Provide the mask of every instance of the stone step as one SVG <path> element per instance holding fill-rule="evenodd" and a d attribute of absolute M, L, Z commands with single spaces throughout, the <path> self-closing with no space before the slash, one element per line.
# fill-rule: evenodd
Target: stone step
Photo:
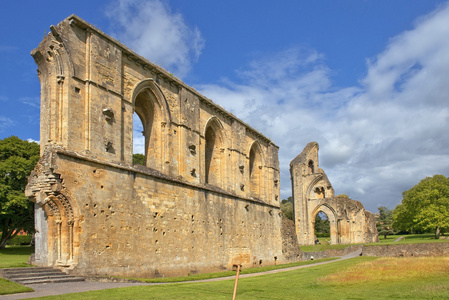
<path fill-rule="evenodd" d="M 3 273 L 14 274 L 26 273 L 31 272 L 36 272 L 34 273 L 40 272 L 59 271 L 61 270 L 49 267 L 29 267 L 25 268 L 6 268 L 1 270 Z"/>
<path fill-rule="evenodd" d="M 15 281 L 18 283 L 24 285 L 36 284 L 49 283 L 55 283 L 72 282 L 76 282 L 83 281 L 86 279 L 82 277 L 69 276 L 71 277 L 63 278 L 41 279 L 30 280 L 20 281 Z"/>
<path fill-rule="evenodd" d="M 4 269 L 0 270 L 2 277 L 20 284 L 29 284 L 46 283 L 63 282 L 84 281 L 85 279 L 81 277 L 77 277 L 66 273 L 57 268 L 45 267 L 38 267 L 34 268 L 30 267 L 31 268 L 16 268 Z"/>
<path fill-rule="evenodd" d="M 60 274 L 56 274 L 52 273 L 54 274 L 38 274 L 40 275 L 32 274 L 28 274 L 25 276 L 16 276 L 7 278 L 10 280 L 13 280 L 17 282 L 22 281 L 30 280 L 45 279 L 70 278 L 75 276 L 68 275 L 64 273 L 63 274 L 59 273 Z"/>
<path fill-rule="evenodd" d="M 10 278 L 27 276 L 32 275 L 40 276 L 49 275 L 55 275 L 66 274 L 60 271 L 56 271 L 52 270 L 54 271 L 38 272 L 32 272 L 34 271 L 26 272 L 14 273 L 6 272 L 2 272 L 5 274 Z"/>

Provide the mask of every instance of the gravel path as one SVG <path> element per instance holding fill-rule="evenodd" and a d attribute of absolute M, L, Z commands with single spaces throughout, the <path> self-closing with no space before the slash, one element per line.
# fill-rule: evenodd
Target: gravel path
<path fill-rule="evenodd" d="M 31 284 L 26 286 L 33 288 L 34 292 L 6 295 L 0 296 L 0 300 L 8 300 L 23 299 L 47 296 L 81 292 L 88 291 L 116 288 L 144 285 L 151 285 L 170 284 L 168 283 L 134 283 L 112 282 L 83 281 L 83 282 L 55 283 L 39 284 Z M 361 254 L 361 250 L 357 251 L 341 257 L 335 260 L 317 263 L 309 265 L 299 266 L 274 270 L 259 273 L 245 274 L 240 275 L 239 278 L 253 277 L 268 274 L 272 274 L 321 265 L 352 258 L 359 256 Z M 211 279 L 192 281 L 186 281 L 180 283 L 206 282 L 227 280 L 236 278 L 234 275 L 229 277 L 224 277 Z"/>

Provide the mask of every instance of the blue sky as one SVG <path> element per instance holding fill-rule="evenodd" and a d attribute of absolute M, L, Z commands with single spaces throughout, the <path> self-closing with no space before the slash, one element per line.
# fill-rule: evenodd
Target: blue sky
<path fill-rule="evenodd" d="M 449 176 L 449 9 L 447 1 L 421 0 L 372 0 L 280 1 L 251 0 L 247 1 L 124 0 L 118 1 L 1 1 L 0 6 L 0 25 L 2 29 L 0 44 L 0 138 L 16 135 L 23 139 L 39 140 L 39 100 L 40 87 L 34 62 L 29 53 L 38 45 L 49 28 L 73 13 L 116 38 L 151 61 L 160 65 L 273 140 L 280 148 L 281 184 L 281 199 L 290 196 L 289 163 L 311 140 L 320 143 L 320 166 L 327 174 L 337 194 L 345 193 L 364 204 L 366 208 L 374 212 L 382 205 L 394 208 L 402 199 L 401 194 L 427 176 L 438 174 Z"/>

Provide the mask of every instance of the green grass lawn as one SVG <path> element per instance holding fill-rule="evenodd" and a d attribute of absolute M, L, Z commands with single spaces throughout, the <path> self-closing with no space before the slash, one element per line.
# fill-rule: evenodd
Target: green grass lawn
<path fill-rule="evenodd" d="M 0 295 L 12 294 L 16 293 L 29 292 L 33 291 L 33 289 L 28 287 L 23 286 L 19 284 L 12 282 L 2 278 L 0 278 Z"/>
<path fill-rule="evenodd" d="M 382 245 L 399 244 L 403 244 L 426 243 L 449 243 L 448 239 L 441 238 L 439 239 L 435 239 L 434 234 L 411 234 L 407 235 L 393 235 L 387 236 L 387 239 L 384 239 L 384 236 L 379 236 L 379 241 L 378 243 L 374 243 L 366 244 L 367 245 Z M 403 238 L 397 242 L 394 241 L 399 238 L 401 237 L 405 237 Z"/>
<path fill-rule="evenodd" d="M 152 283 L 161 283 L 191 281 L 208 279 L 224 277 L 235 276 L 236 272 L 234 271 L 225 271 L 223 272 L 211 273 L 197 274 L 188 276 L 180 277 L 174 277 L 152 278 L 129 278 L 127 279 L 138 280 L 143 282 Z M 250 274 L 263 272 L 273 270 L 305 265 L 315 264 L 321 262 L 330 261 L 338 258 L 325 258 L 312 261 L 306 261 L 294 262 L 286 264 L 266 266 L 265 267 L 247 268 L 241 270 L 240 274 Z"/>
<path fill-rule="evenodd" d="M 434 234 L 411 234 L 409 235 L 392 235 L 388 236 L 385 240 L 383 236 L 379 236 L 379 242 L 373 243 L 363 244 L 366 246 L 389 245 L 400 244 L 430 243 L 449 243 L 449 240 L 444 238 L 436 239 L 434 238 Z M 328 249 L 342 249 L 354 245 L 360 245 L 358 244 L 349 244 L 330 245 L 324 242 L 320 245 L 314 245 L 300 246 L 301 252 L 313 252 L 324 251 Z M 406 237 L 397 242 L 394 241 L 402 236 Z"/>
<path fill-rule="evenodd" d="M 3 249 L 0 249 L 0 268 L 8 268 L 27 267 L 31 267 L 27 262 L 30 256 L 34 249 L 29 246 L 10 246 L 12 247 L 7 247 Z"/>
<path fill-rule="evenodd" d="M 27 263 L 29 257 L 33 250 L 33 248 L 29 246 L 10 246 L 0 250 L 0 268 L 8 268 L 27 267 L 31 267 Z M 33 289 L 18 284 L 7 280 L 0 277 L 0 295 L 10 294 L 17 293 L 33 291 Z"/>
<path fill-rule="evenodd" d="M 420 272 L 404 276 L 403 266 L 396 270 L 397 273 L 386 275 L 384 267 L 405 258 L 394 258 L 391 263 L 384 259 L 382 264 L 382 258 L 368 257 L 358 257 L 353 259 L 291 271 L 248 278 L 240 278 L 238 286 L 237 299 L 388 299 L 449 299 L 449 258 L 438 258 L 437 265 L 446 264 L 443 270 L 432 270 L 424 274 Z M 216 282 L 186 283 L 179 283 L 167 285 L 143 286 L 96 291 L 47 297 L 43 299 L 202 299 L 231 299 L 235 280 L 227 280 Z M 367 273 L 371 273 L 372 267 L 378 265 L 378 274 L 373 277 L 363 277 Z M 403 265 L 410 265 L 404 261 Z M 334 278 L 328 277 L 334 274 Z"/>

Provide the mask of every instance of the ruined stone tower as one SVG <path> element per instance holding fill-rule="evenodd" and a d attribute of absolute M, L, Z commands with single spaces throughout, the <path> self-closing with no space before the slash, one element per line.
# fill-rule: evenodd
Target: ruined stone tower
<path fill-rule="evenodd" d="M 358 201 L 352 200 L 346 197 L 335 197 L 334 191 L 330 182 L 324 171 L 319 166 L 318 155 L 319 145 L 315 142 L 311 142 L 304 149 L 290 164 L 290 170 L 292 181 L 292 191 L 294 203 L 294 219 L 298 241 L 299 245 L 313 245 L 315 240 L 314 226 L 316 215 L 320 212 L 324 212 L 327 216 L 330 223 L 330 240 L 331 244 L 368 243 L 377 241 L 377 230 L 374 215 L 364 209 L 363 205 Z"/>

